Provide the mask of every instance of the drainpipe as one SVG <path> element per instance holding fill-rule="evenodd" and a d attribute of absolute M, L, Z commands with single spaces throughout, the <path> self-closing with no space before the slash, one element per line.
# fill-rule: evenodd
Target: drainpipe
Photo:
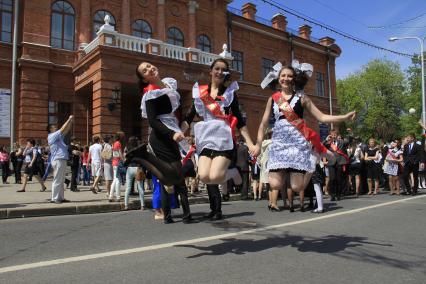
<path fill-rule="evenodd" d="M 289 37 L 290 44 L 291 50 L 291 60 L 290 65 L 291 63 L 294 59 L 294 49 L 293 38 L 293 34 L 290 34 Z"/>
<path fill-rule="evenodd" d="M 14 0 L 14 21 L 13 44 L 12 67 L 11 97 L 10 106 L 10 150 L 12 151 L 15 140 L 15 112 L 16 98 L 17 92 L 16 94 L 17 66 L 17 56 L 18 34 L 18 24 L 19 8 L 19 4 L 20 0 Z"/>
<path fill-rule="evenodd" d="M 331 84 L 330 67 L 330 50 L 328 46 L 327 48 L 327 57 L 326 55 L 327 61 L 327 78 L 328 84 L 329 102 L 329 114 L 332 115 L 333 115 L 332 106 L 332 97 Z M 331 129 L 333 129 L 333 123 L 331 123 Z"/>
<path fill-rule="evenodd" d="M 232 52 L 232 14 L 229 12 L 227 12 L 227 30 L 228 42 L 229 52 Z"/>

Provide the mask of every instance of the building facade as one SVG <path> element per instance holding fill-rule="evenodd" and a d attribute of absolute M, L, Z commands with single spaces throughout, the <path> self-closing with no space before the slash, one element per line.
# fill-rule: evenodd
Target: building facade
<path fill-rule="evenodd" d="M 230 0 L 69 0 L 65 1 L 43 0 L 19 0 L 18 24 L 18 40 L 15 123 L 14 127 L 17 139 L 21 143 L 30 138 L 45 142 L 48 122 L 62 124 L 71 113 L 75 115 L 75 123 L 72 133 L 84 143 L 89 143 L 92 136 L 110 134 L 122 129 L 128 135 L 134 135 L 145 138 L 148 132 L 147 124 L 140 116 L 140 98 L 135 70 L 140 61 L 149 61 L 158 67 L 162 76 L 176 78 L 182 99 L 182 114 L 190 106 L 192 85 L 196 82 L 209 83 L 209 64 L 222 53 L 232 57 L 233 76 L 240 84 L 239 99 L 251 134 L 254 139 L 270 90 L 262 90 L 259 85 L 263 78 L 277 61 L 288 64 L 294 59 L 314 65 L 314 74 L 305 89 L 315 103 L 324 113 L 337 112 L 335 88 L 335 60 L 342 52 L 331 37 L 311 38 L 311 27 L 305 25 L 296 30 L 288 29 L 286 16 L 279 14 L 268 20 L 256 17 L 256 6 L 248 2 L 239 10 L 229 7 Z M 0 50 L 0 89 L 11 89 L 14 6 L 12 0 L 0 0 L 1 33 Z M 308 116 L 308 123 L 316 130 L 320 126 Z M 2 137 L 0 143 L 7 144 L 10 138 Z M 227 50 L 222 48 L 227 43 Z"/>

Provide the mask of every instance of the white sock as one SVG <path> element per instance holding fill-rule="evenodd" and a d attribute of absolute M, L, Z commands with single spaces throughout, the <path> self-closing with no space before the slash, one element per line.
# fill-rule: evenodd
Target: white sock
<path fill-rule="evenodd" d="M 235 185 L 239 185 L 242 184 L 242 179 L 240 174 L 237 168 L 230 168 L 232 169 L 228 169 L 226 173 L 226 181 L 230 180 L 228 179 L 233 179 L 233 181 Z"/>
<path fill-rule="evenodd" d="M 321 188 L 320 184 L 316 183 L 314 185 L 315 195 L 316 193 L 316 199 L 318 204 L 318 208 L 316 208 L 320 211 L 323 210 L 323 197 Z"/>

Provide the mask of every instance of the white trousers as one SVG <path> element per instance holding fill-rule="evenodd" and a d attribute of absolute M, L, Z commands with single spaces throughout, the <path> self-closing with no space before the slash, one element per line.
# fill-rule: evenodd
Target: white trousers
<path fill-rule="evenodd" d="M 120 192 L 121 182 L 119 177 L 118 176 L 118 166 L 113 166 L 113 181 L 111 185 L 110 194 L 109 192 L 109 197 L 111 200 L 114 196 L 114 191 L 115 193 L 115 197 L 118 199 L 120 199 Z"/>
<path fill-rule="evenodd" d="M 64 200 L 64 186 L 65 176 L 67 161 L 63 159 L 59 159 L 58 160 L 54 160 L 51 164 L 53 169 L 53 173 L 52 192 L 52 196 L 51 200 L 54 201 L 60 201 Z"/>

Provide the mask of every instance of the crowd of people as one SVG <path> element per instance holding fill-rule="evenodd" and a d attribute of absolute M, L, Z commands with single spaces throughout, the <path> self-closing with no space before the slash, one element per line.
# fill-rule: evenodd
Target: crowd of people
<path fill-rule="evenodd" d="M 262 83 L 262 87 L 268 86 L 275 90 L 269 99 L 255 141 L 251 139 L 244 119 L 241 114 L 237 96 L 238 84 L 230 81 L 229 62 L 219 58 L 211 64 L 211 79 L 208 85 L 193 85 L 193 104 L 182 120 L 178 121 L 175 111 L 181 106 L 176 80 L 169 78 L 160 78 L 158 68 L 147 62 L 141 63 L 136 70 L 142 97 L 141 102 L 142 117 L 148 120 L 151 130 L 148 143 L 143 143 L 136 137 L 127 138 L 124 132 L 118 132 L 113 136 L 94 136 L 91 145 L 83 145 L 72 136 L 69 143 L 64 143 L 72 127 L 73 115 L 58 129 L 56 125 L 48 125 L 47 145 L 43 148 L 30 138 L 24 148 L 17 145 L 10 154 L 0 146 L 0 162 L 3 175 L 3 183 L 7 183 L 11 163 L 15 176 L 15 183 L 22 184 L 21 192 L 25 192 L 28 180 L 34 178 L 40 183 L 42 192 L 46 190 L 45 181 L 51 172 L 53 176 L 51 203 L 69 202 L 64 196 L 65 187 L 69 187 L 71 191 L 78 192 L 80 186 L 87 186 L 95 194 L 106 193 L 106 198 L 111 202 L 121 202 L 121 187 L 125 187 L 124 200 L 125 209 L 129 209 L 129 194 L 139 195 L 141 210 L 145 208 L 145 192 L 152 192 L 152 205 L 155 210 L 155 219 L 163 220 L 166 224 L 174 222 L 171 209 L 181 207 L 183 211 L 183 223 L 193 223 L 187 194 L 194 195 L 205 189 L 208 194 L 211 211 L 203 217 L 217 221 L 223 218 L 221 205 L 223 200 L 228 201 L 231 192 L 239 192 L 244 200 L 251 198 L 256 201 L 264 198 L 268 200 L 268 208 L 272 213 L 287 209 L 291 212 L 295 211 L 294 196 L 299 195 L 300 211 L 324 212 L 323 199 L 330 197 L 330 201 L 337 201 L 348 195 L 357 197 L 362 194 L 375 195 L 380 193 L 380 187 L 390 191 L 390 195 L 417 194 L 419 188 L 426 188 L 425 171 L 425 139 L 417 140 L 414 134 L 410 134 L 402 139 L 378 143 L 374 138 L 364 142 L 349 131 L 347 137 L 342 137 L 336 130 L 332 130 L 323 142 L 317 133 L 308 127 L 303 119 L 304 112 L 308 112 L 317 120 L 324 123 L 338 123 L 355 118 L 355 112 L 334 116 L 322 113 L 304 93 L 303 89 L 312 72 L 312 65 L 295 62 L 290 66 L 276 65 Z M 278 199 L 283 200 L 283 206 L 278 206 Z M 305 207 L 305 198 L 309 198 L 309 204 Z M 67 166 L 71 172 L 67 179 Z"/>

